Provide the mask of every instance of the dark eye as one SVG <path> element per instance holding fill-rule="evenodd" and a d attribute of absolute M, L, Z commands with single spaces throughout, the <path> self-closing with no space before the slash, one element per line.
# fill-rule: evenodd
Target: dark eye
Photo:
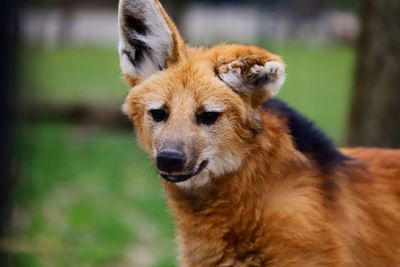
<path fill-rule="evenodd" d="M 204 112 L 197 116 L 197 122 L 200 124 L 212 125 L 213 124 L 217 121 L 220 116 L 220 113 L 216 112 Z"/>
<path fill-rule="evenodd" d="M 166 111 L 161 109 L 153 109 L 149 111 L 152 117 L 155 122 L 159 122 L 166 121 L 168 117 L 168 115 Z"/>

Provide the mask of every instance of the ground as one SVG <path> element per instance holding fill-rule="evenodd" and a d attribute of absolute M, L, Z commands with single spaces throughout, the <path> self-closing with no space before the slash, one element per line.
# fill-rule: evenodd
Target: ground
<path fill-rule="evenodd" d="M 25 123 L 20 128 L 20 139 L 18 152 L 20 181 L 15 191 L 15 206 L 13 217 L 12 233 L 5 247 L 13 253 L 16 267 L 76 266 L 83 267 L 99 266 L 110 267 L 128 266 L 143 267 L 175 266 L 175 248 L 173 223 L 163 200 L 163 194 L 157 177 L 146 157 L 136 146 L 133 130 L 115 129 L 102 126 L 92 126 L 53 120 Z M 128 90 L 120 78 L 117 55 L 114 49 L 64 47 L 51 50 L 28 49 L 22 58 L 26 80 L 22 83 L 25 90 L 21 93 L 25 101 L 32 100 L 42 103 L 77 103 L 95 105 L 119 106 Z M 353 69 L 353 53 L 351 47 L 337 46 L 311 47 L 300 44 L 273 44 L 266 47 L 282 56 L 288 65 L 287 83 L 283 86 L 280 97 L 311 118 L 333 138 L 338 145 L 344 143 L 348 107 Z"/>

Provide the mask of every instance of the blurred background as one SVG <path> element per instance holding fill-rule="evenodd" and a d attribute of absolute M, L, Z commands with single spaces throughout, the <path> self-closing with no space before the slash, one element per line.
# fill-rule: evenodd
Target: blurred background
<path fill-rule="evenodd" d="M 134 133 L 129 123 L 120 113 L 120 107 L 128 90 L 120 75 L 117 48 L 117 0 L 26 0 L 7 3 L 2 10 L 2 45 L 1 144 L 1 182 L 0 186 L 1 210 L 0 266 L 31 267 L 73 267 L 105 266 L 161 267 L 176 266 L 176 252 L 173 223 L 164 201 L 158 178 L 144 154 L 136 146 Z M 339 145 L 367 145 L 387 147 L 400 147 L 400 73 L 399 69 L 400 45 L 399 0 L 372 1 L 340 0 L 258 0 L 162 0 L 188 42 L 194 45 L 207 45 L 223 41 L 257 44 L 283 57 L 287 64 L 288 76 L 280 97 L 316 122 Z"/>

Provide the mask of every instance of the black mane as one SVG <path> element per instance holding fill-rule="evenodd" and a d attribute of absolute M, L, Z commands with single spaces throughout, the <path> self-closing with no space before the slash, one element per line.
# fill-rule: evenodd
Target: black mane
<path fill-rule="evenodd" d="M 287 119 L 288 128 L 293 139 L 294 144 L 297 149 L 302 152 L 313 158 L 323 172 L 329 172 L 331 168 L 347 160 L 348 158 L 338 151 L 330 139 L 309 120 L 281 100 L 271 99 L 263 104 L 263 107 L 266 111 L 271 112 L 279 116 Z"/>

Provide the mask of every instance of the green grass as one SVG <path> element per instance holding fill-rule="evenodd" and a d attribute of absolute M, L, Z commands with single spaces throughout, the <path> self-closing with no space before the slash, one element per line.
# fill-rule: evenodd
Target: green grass
<path fill-rule="evenodd" d="M 26 134 L 20 149 L 22 179 L 15 193 L 17 203 L 15 212 L 13 241 L 16 247 L 15 258 L 17 266 L 139 266 L 140 260 L 133 258 L 135 254 L 148 250 L 149 255 L 142 255 L 142 261 L 152 262 L 152 266 L 173 266 L 174 254 L 172 221 L 163 201 L 159 181 L 144 154 L 135 146 L 134 135 L 126 132 L 111 132 L 69 125 L 43 124 L 37 126 L 25 126 L 22 130 Z M 18 254 L 18 247 L 25 249 Z"/>
<path fill-rule="evenodd" d="M 14 261 L 16 267 L 77 266 L 81 267 L 98 266 L 110 267 L 129 266 L 163 267 L 174 266 L 175 254 L 174 232 L 171 218 L 166 208 L 159 182 L 146 157 L 135 145 L 133 133 L 93 127 L 76 126 L 57 122 L 42 122 L 35 125 L 26 125 L 21 129 L 22 137 L 19 151 L 21 180 L 15 192 L 16 203 L 14 213 L 10 250 L 15 254 Z M 25 50 L 23 61 L 26 78 L 23 83 L 25 99 L 35 99 L 42 103 L 76 103 L 119 106 L 128 89 L 120 79 L 117 54 L 113 49 L 85 48 L 71 48 L 66 47 L 53 50 Z M 283 56 L 288 68 L 287 81 L 282 90 L 280 96 L 314 121 L 339 143 L 343 143 L 352 77 L 353 55 L 351 48 L 343 46 L 311 47 L 298 44 L 272 44 L 268 49 Z"/>
<path fill-rule="evenodd" d="M 48 50 L 38 48 L 34 49 L 30 48 L 24 50 L 22 59 L 23 71 L 26 78 L 23 84 L 24 93 L 30 100 L 33 96 L 41 102 L 60 103 L 74 102 L 100 104 L 121 103 L 128 89 L 124 82 L 120 73 L 117 49 L 91 48 L 62 47 Z"/>

